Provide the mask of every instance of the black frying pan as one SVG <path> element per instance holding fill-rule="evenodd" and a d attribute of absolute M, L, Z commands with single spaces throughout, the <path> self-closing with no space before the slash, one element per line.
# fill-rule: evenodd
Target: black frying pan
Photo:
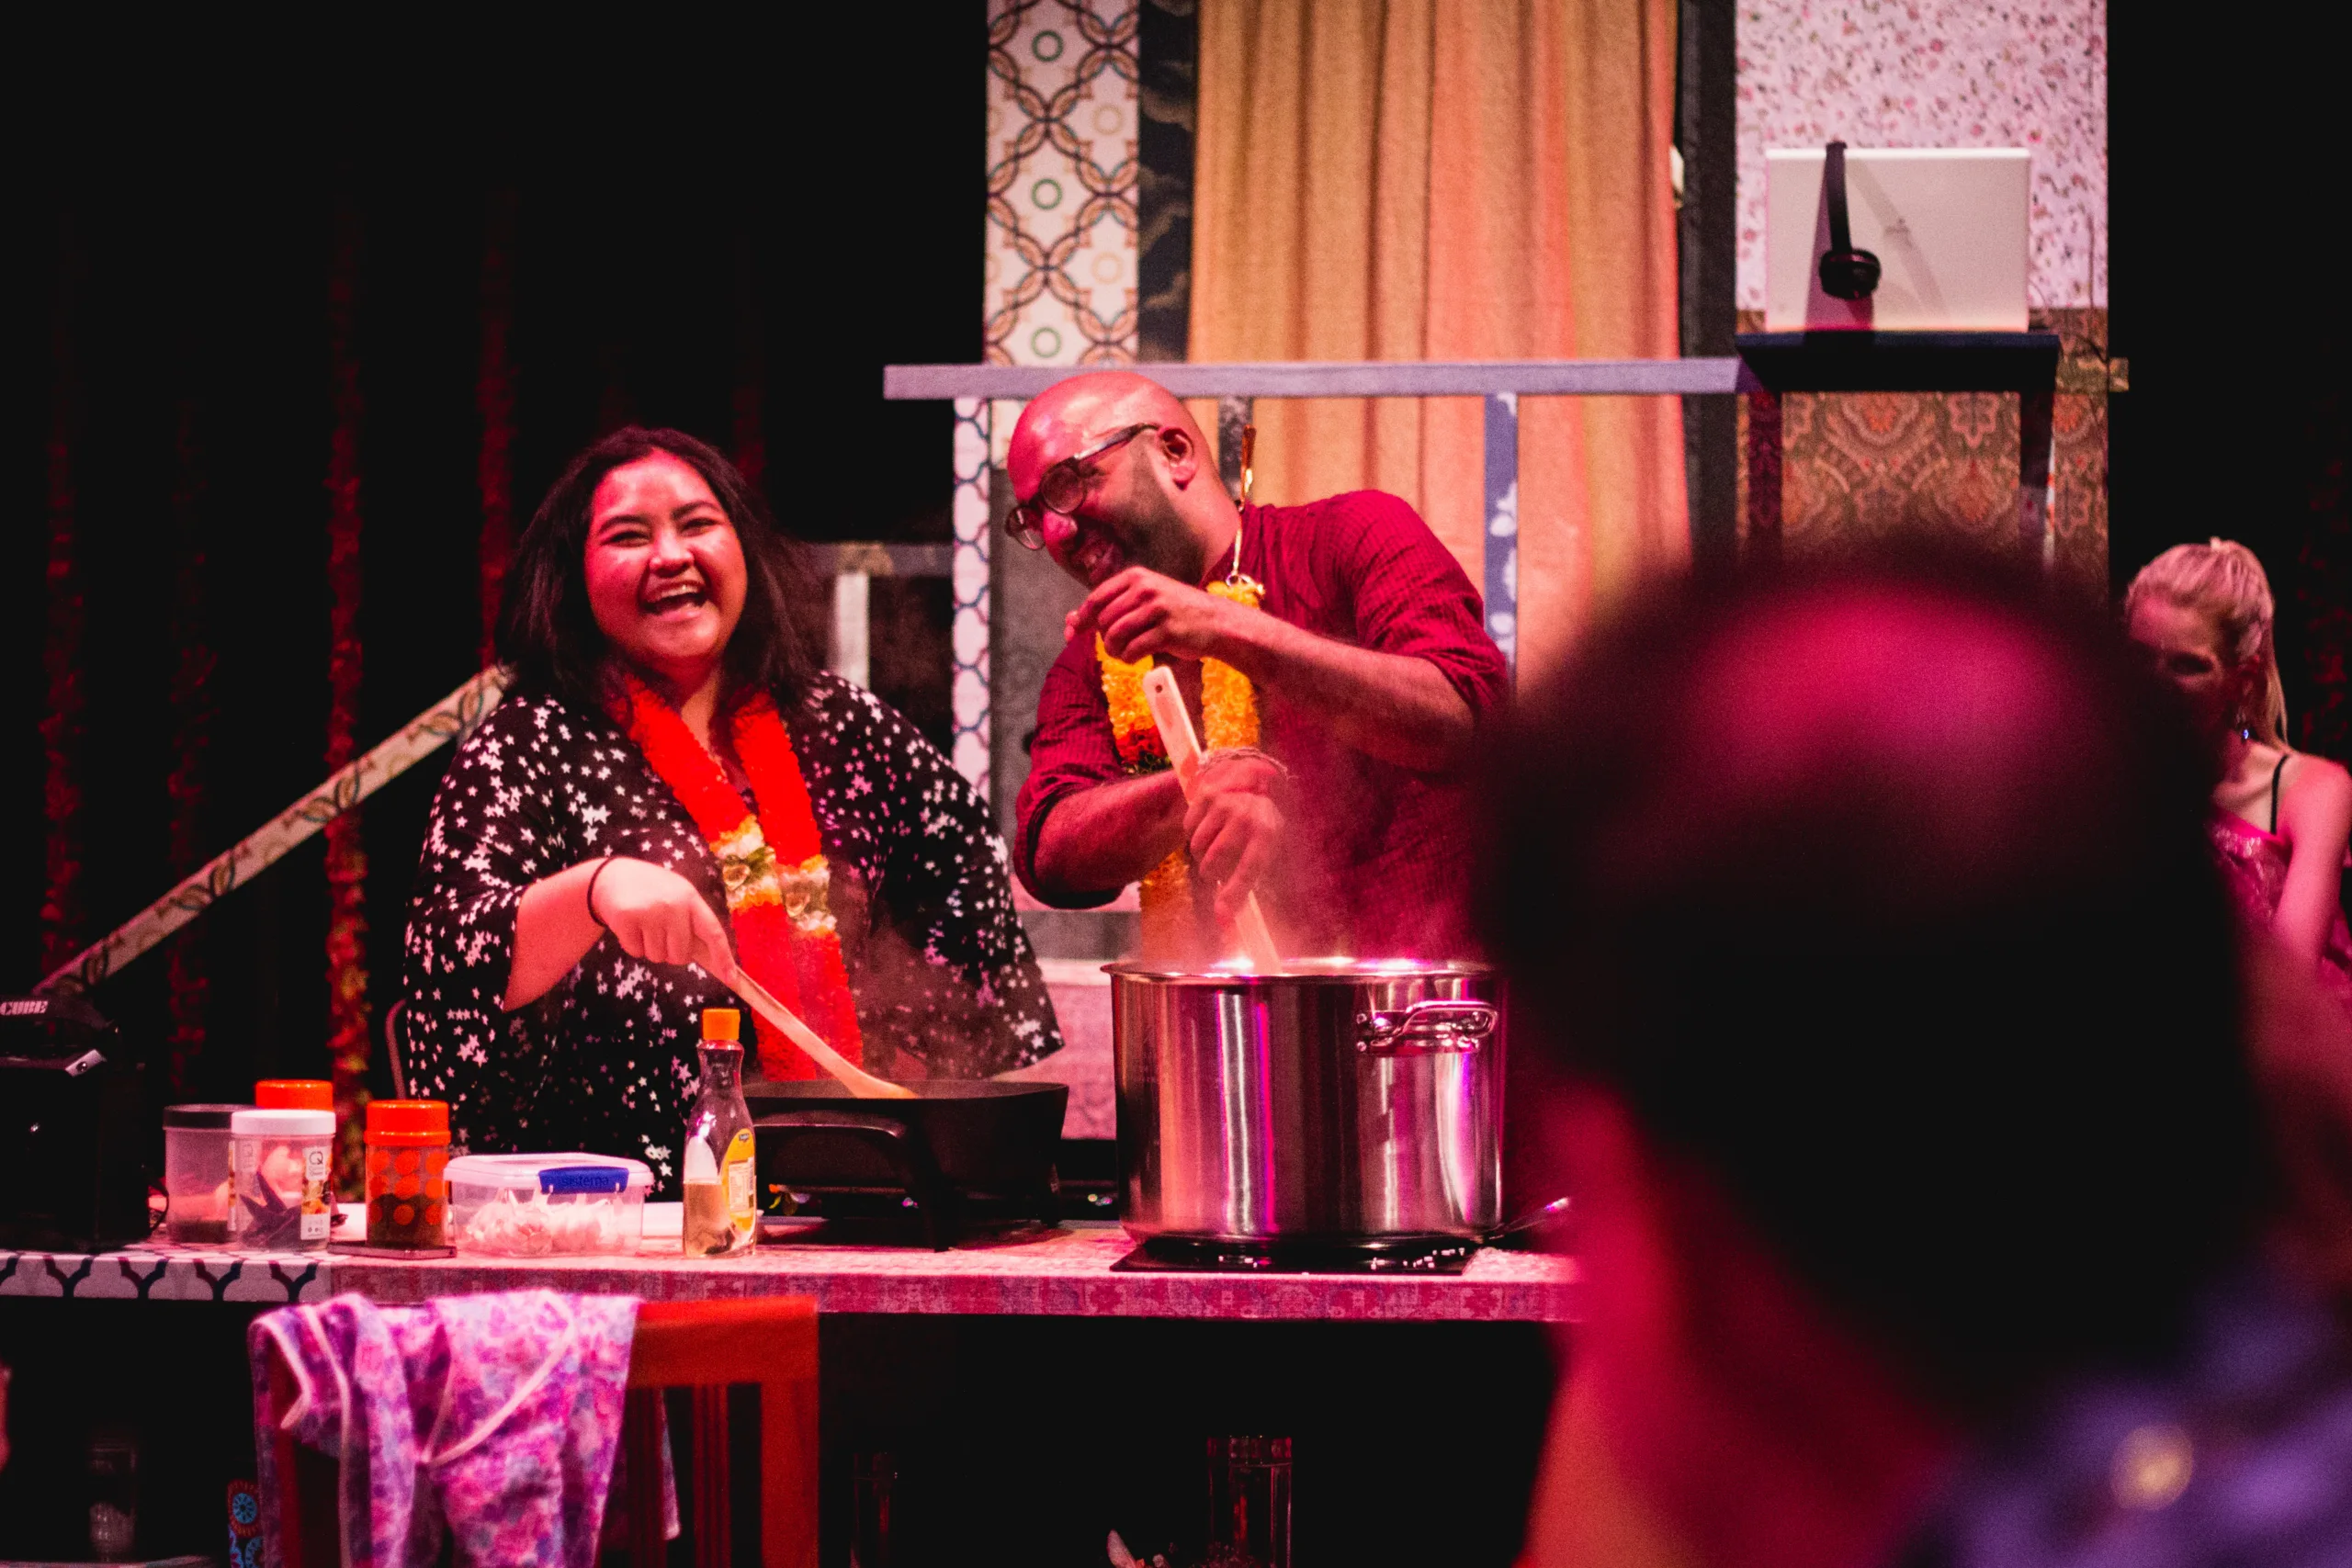
<path fill-rule="evenodd" d="M 1067 1085 L 986 1080 L 932 1080 L 910 1084 L 914 1099 L 860 1099 L 831 1080 L 747 1082 L 743 1089 L 754 1120 L 760 1184 L 802 1192 L 906 1193 L 917 1200 L 934 1246 L 944 1247 L 956 1229 L 956 1214 L 964 1199 L 1007 1200 L 1050 1222 L 1057 1217 L 1056 1160 L 1069 1093 Z"/>

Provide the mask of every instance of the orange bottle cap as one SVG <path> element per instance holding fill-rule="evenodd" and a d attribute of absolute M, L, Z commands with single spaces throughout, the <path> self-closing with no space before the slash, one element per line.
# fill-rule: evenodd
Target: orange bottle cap
<path fill-rule="evenodd" d="M 332 1111 L 334 1107 L 333 1084 L 324 1080 L 286 1079 L 258 1080 L 254 1087 L 254 1105 L 261 1109 L 283 1110 Z"/>
<path fill-rule="evenodd" d="M 702 1016 L 702 1037 L 707 1041 L 737 1042 L 741 1037 L 741 1011 L 735 1009 L 717 1008 L 704 1010 Z"/>
<path fill-rule="evenodd" d="M 421 1145 L 448 1143 L 448 1111 L 446 1102 L 418 1100 L 379 1100 L 368 1102 L 366 1112 L 365 1139 L 368 1143 Z"/>

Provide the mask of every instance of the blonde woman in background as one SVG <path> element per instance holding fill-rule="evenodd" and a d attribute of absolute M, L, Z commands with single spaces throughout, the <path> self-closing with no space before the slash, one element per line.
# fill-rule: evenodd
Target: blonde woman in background
<path fill-rule="evenodd" d="M 2211 840 L 2235 898 L 2250 920 L 2267 929 L 2295 957 L 2313 964 L 2337 999 L 2352 1010 L 2352 940 L 2339 901 L 2348 837 L 2352 837 L 2352 775 L 2333 761 L 2294 750 L 2284 741 L 2286 709 L 2275 651 L 2273 596 L 2258 558 L 2242 544 L 2215 538 L 2208 544 L 2175 546 L 2141 570 L 2126 593 L 2125 616 L 2130 635 L 2180 693 L 2219 772 L 2209 821 Z"/>

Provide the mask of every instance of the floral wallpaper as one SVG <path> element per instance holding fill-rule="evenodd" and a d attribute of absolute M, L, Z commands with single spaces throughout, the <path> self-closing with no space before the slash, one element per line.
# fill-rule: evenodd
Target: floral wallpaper
<path fill-rule="evenodd" d="M 1760 310 L 1764 303 L 1764 154 L 1767 148 L 1819 145 L 1838 136 L 1859 147 L 2027 147 L 2034 156 L 2030 302 L 2038 308 L 2103 307 L 2107 301 L 2106 22 L 2104 0 L 2042 0 L 2037 5 L 1988 0 L 1739 0 L 1736 35 L 1738 175 L 1736 291 L 1740 310 Z"/>
<path fill-rule="evenodd" d="M 2059 332 L 2064 345 L 2054 408 L 2050 559 L 2054 573 L 2087 592 L 2104 592 L 2107 575 L 2107 233 L 2106 34 L 2104 0 L 1739 0 L 1737 14 L 1737 156 L 1736 297 L 1742 331 L 1760 330 L 1764 299 L 1765 149 L 1818 144 L 1838 136 L 1858 146 L 2026 146 L 2033 154 L 2030 298 L 2033 327 Z M 2018 518 L 2018 398 L 1988 394 L 1791 395 L 1781 407 L 1783 544 L 1792 552 L 1920 524 L 1993 545 L 2010 537 Z M 1747 517 L 1745 467 L 1738 516 Z M 1741 409 L 1743 451 L 1749 422 Z"/>

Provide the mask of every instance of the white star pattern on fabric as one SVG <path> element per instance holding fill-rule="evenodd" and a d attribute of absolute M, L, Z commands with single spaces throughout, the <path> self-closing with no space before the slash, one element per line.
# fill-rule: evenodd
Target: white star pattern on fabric
<path fill-rule="evenodd" d="M 502 1008 L 521 891 L 544 873 L 614 852 L 672 867 L 695 884 L 725 921 L 717 864 L 688 815 L 629 743 L 609 726 L 544 695 L 511 694 L 458 749 L 434 803 L 407 932 L 404 1037 L 413 1091 L 449 1100 L 457 1135 L 473 1151 L 569 1147 L 644 1158 L 670 1191 L 677 1137 L 695 1089 L 700 1010 L 737 1002 L 698 967 L 645 964 L 605 937 L 547 998 L 510 1014 Z M 1061 1044 L 1042 979 L 1011 901 L 1007 854 L 985 804 L 912 725 L 864 690 L 819 675 L 803 704 L 785 707 L 826 852 L 855 919 L 843 925 L 843 944 L 870 1066 L 902 1077 L 988 1076 L 1040 1060 Z"/>

